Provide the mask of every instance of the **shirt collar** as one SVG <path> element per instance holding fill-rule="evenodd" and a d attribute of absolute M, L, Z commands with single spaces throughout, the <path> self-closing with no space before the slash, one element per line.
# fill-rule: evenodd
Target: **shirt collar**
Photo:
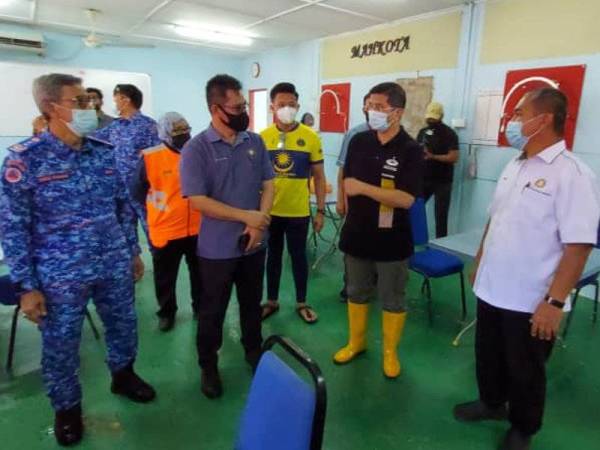
<path fill-rule="evenodd" d="M 225 142 L 216 130 L 211 124 L 207 130 L 207 137 L 211 143 L 221 141 Z M 245 131 L 243 132 L 238 132 L 236 136 L 236 140 L 233 145 L 234 147 L 245 141 L 250 139 L 250 135 Z"/>
<path fill-rule="evenodd" d="M 543 159 L 547 164 L 551 164 L 556 158 L 559 155 L 566 150 L 566 141 L 562 140 L 548 147 L 544 150 L 536 155 L 537 157 Z"/>
<path fill-rule="evenodd" d="M 131 122 L 135 120 L 139 117 L 141 116 L 141 111 L 138 110 L 137 112 L 130 117 L 128 118 L 123 117 L 119 117 L 118 120 L 124 121 L 127 122 Z"/>

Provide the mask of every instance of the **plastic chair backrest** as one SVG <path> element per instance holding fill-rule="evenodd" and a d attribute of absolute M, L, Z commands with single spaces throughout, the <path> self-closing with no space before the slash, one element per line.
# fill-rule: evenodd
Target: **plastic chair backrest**
<path fill-rule="evenodd" d="M 0 276 L 0 304 L 9 305 L 18 305 L 18 299 L 16 294 L 12 283 L 9 276 L 5 275 L 6 276 Z"/>
<path fill-rule="evenodd" d="M 311 440 L 316 401 L 316 391 L 303 380 L 284 362 L 273 351 L 268 351 L 263 354 L 252 383 L 251 389 L 243 415 L 235 450 L 309 450 L 311 446 Z"/>
<path fill-rule="evenodd" d="M 429 240 L 427 218 L 425 206 L 425 202 L 423 198 L 416 198 L 412 206 L 409 211 L 412 232 L 413 242 L 414 246 L 420 246 L 427 245 Z"/>

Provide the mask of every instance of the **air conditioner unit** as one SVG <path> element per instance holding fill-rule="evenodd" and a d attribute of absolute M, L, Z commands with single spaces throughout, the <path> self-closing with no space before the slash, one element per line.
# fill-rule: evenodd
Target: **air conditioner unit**
<path fill-rule="evenodd" d="M 0 49 L 30 52 L 40 55 L 44 55 L 46 46 L 43 36 L 40 32 L 32 31 L 6 31 L 2 30 L 0 33 Z"/>

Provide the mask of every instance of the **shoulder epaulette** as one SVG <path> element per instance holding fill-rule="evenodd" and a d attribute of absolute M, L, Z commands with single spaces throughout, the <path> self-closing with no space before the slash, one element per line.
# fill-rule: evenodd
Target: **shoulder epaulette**
<path fill-rule="evenodd" d="M 43 139 L 37 136 L 33 136 L 25 140 L 15 144 L 9 147 L 8 150 L 17 153 L 22 153 L 36 147 L 42 143 Z"/>

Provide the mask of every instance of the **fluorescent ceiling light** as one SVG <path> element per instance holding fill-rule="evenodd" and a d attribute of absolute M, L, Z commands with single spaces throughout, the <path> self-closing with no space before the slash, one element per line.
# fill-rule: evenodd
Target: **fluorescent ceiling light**
<path fill-rule="evenodd" d="M 0 0 L 0 7 L 10 6 L 9 5 L 15 0 Z"/>
<path fill-rule="evenodd" d="M 175 25 L 175 32 L 182 36 L 193 39 L 239 46 L 248 46 L 252 45 L 253 41 L 250 37 L 238 34 L 229 33 L 189 26 Z"/>

